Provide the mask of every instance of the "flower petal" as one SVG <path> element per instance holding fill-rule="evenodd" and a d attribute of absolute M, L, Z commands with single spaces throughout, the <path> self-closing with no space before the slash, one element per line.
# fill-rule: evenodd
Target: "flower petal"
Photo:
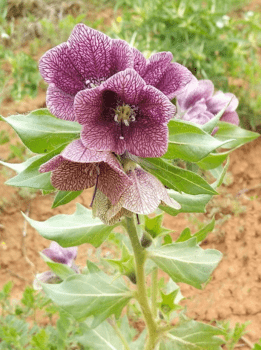
<path fill-rule="evenodd" d="M 228 105 L 226 111 L 229 112 L 234 112 L 238 106 L 239 101 L 238 100 L 234 94 L 230 93 L 223 93 L 222 91 L 218 91 L 218 92 L 214 94 L 214 96 L 209 99 L 208 99 L 206 103 L 208 108 L 211 113 L 216 114 L 222 109 L 226 107 L 226 105 Z"/>
<path fill-rule="evenodd" d="M 138 105 L 139 109 L 145 117 L 150 119 L 154 123 L 167 123 L 174 115 L 176 111 L 176 108 L 163 93 L 154 87 L 147 84 L 142 90 L 139 96 L 139 100 Z"/>
<path fill-rule="evenodd" d="M 168 145 L 168 128 L 166 124 L 154 124 L 147 121 L 138 121 L 131 124 L 131 129 L 128 134 L 127 132 L 125 137 L 126 145 L 126 149 L 132 154 L 141 157 L 160 157 L 167 152 Z"/>
<path fill-rule="evenodd" d="M 156 86 L 160 81 L 164 75 L 173 57 L 172 53 L 170 52 L 158 52 L 160 53 L 153 54 L 149 59 L 147 62 L 146 70 L 144 76 L 143 74 L 143 78 L 148 85 Z"/>
<path fill-rule="evenodd" d="M 84 88 L 84 82 L 83 78 L 76 68 L 72 62 L 67 44 L 63 43 L 46 52 L 42 57 L 39 62 L 39 69 L 42 76 L 47 83 L 53 83 L 59 88 L 63 91 L 68 94 L 75 95 L 76 93 Z"/>
<path fill-rule="evenodd" d="M 38 274 L 36 274 L 36 277 L 33 282 L 33 286 L 34 290 L 42 290 L 41 282 L 43 283 L 54 284 L 58 283 L 62 281 L 61 278 L 54 274 L 54 272 L 50 271 L 45 271 L 45 272 Z"/>
<path fill-rule="evenodd" d="M 77 94 L 74 101 L 74 108 L 75 114 L 77 121 L 81 124 L 85 124 L 90 120 L 94 119 L 94 120 L 100 116 L 102 112 L 102 92 L 100 87 L 95 88 L 91 89 L 86 89 L 79 92 Z"/>
<path fill-rule="evenodd" d="M 191 81 L 193 76 L 191 72 L 184 66 L 180 64 L 171 62 L 168 67 L 164 74 L 157 84 L 154 86 L 158 89 L 164 93 L 169 99 L 173 99 L 178 93 L 182 93 L 186 87 L 189 82 Z"/>
<path fill-rule="evenodd" d="M 225 111 L 220 120 L 226 122 L 236 125 L 239 125 L 239 118 L 237 112 L 231 112 Z"/>
<path fill-rule="evenodd" d="M 56 169 L 65 161 L 63 157 L 61 155 L 57 155 L 45 163 L 40 166 L 39 171 L 41 173 L 43 173 L 55 170 Z"/>
<path fill-rule="evenodd" d="M 137 73 L 141 76 L 143 76 L 145 72 L 146 68 L 146 60 L 142 53 L 137 49 L 133 47 L 132 49 L 134 57 L 134 68 Z"/>
<path fill-rule="evenodd" d="M 120 139 L 120 127 L 112 120 L 110 123 L 100 119 L 95 120 L 97 121 L 92 121 L 84 125 L 81 132 L 81 139 L 85 147 L 95 150 L 100 151 L 108 151 L 113 152 L 117 154 L 122 154 L 126 149 L 126 144 L 125 139 Z"/>
<path fill-rule="evenodd" d="M 134 69 L 127 69 L 114 75 L 102 84 L 103 89 L 112 91 L 116 93 L 121 99 L 126 104 L 134 105 L 138 102 L 139 95 L 143 88 L 146 84 L 145 82 Z"/>
<path fill-rule="evenodd" d="M 205 101 L 211 97 L 213 95 L 214 91 L 214 87 L 213 83 L 209 80 L 204 80 L 196 81 L 198 80 L 194 77 L 188 85 L 187 85 L 185 90 L 180 94 L 178 94 L 177 98 L 179 106 L 180 106 L 181 110 L 186 110 L 190 108 L 192 106 L 198 101 L 202 99 L 205 99 Z"/>
<path fill-rule="evenodd" d="M 47 91 L 46 102 L 47 106 L 51 113 L 52 113 L 57 117 L 64 120 L 75 121 L 75 116 L 73 106 L 74 100 L 74 96 L 66 93 L 59 88 L 54 85 L 56 84 L 51 83 L 48 88 Z"/>
<path fill-rule="evenodd" d="M 81 23 L 75 26 L 67 42 L 69 49 L 70 55 L 73 63 L 78 71 L 85 79 L 92 78 L 98 80 L 105 80 L 110 74 L 110 62 L 111 40 L 108 36 Z"/>
<path fill-rule="evenodd" d="M 56 262 L 70 266 L 72 265 L 73 260 L 75 260 L 77 256 L 78 247 L 74 247 L 64 248 L 60 246 L 57 242 L 51 242 L 51 244 L 49 248 L 43 250 L 42 253 L 52 260 L 52 261 Z"/>
<path fill-rule="evenodd" d="M 63 158 L 72 162 L 83 163 L 97 163 L 102 161 L 106 161 L 107 157 L 107 152 L 99 152 L 89 149 L 85 147 L 80 139 L 73 141 L 63 150 L 61 154 Z"/>
<path fill-rule="evenodd" d="M 197 124 L 202 125 L 206 123 L 215 116 L 207 110 L 207 108 L 206 103 L 204 99 L 201 99 L 201 100 L 197 102 L 191 107 L 188 110 L 185 114 L 181 119 L 184 120 L 192 122 Z"/>
<path fill-rule="evenodd" d="M 122 71 L 128 68 L 133 68 L 134 60 L 134 56 L 132 50 L 132 49 L 126 41 L 119 39 L 112 39 L 111 46 L 111 64 L 110 75 L 113 75 L 120 71 Z"/>
<path fill-rule="evenodd" d="M 75 163 L 68 161 L 64 161 L 57 169 L 52 172 L 51 178 L 51 182 L 54 187 L 60 190 L 65 191 L 77 191 L 89 188 L 94 186 L 96 181 L 97 175 L 97 169 L 95 163 Z"/>

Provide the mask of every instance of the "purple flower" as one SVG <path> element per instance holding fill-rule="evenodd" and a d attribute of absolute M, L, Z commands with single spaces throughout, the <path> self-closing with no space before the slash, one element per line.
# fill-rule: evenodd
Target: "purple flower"
<path fill-rule="evenodd" d="M 127 69 L 116 74 L 97 87 L 92 89 L 87 89 L 79 92 L 76 96 L 74 106 L 77 119 L 79 123 L 83 125 L 81 135 L 81 139 L 84 145 L 88 148 L 99 151 L 110 151 L 119 154 L 123 154 L 126 150 L 134 155 L 142 157 L 160 157 L 167 151 L 168 141 L 168 130 L 167 123 L 174 116 L 175 108 L 166 96 L 154 87 L 146 84 L 136 71 L 132 69 Z"/>
<path fill-rule="evenodd" d="M 73 269 L 76 273 L 80 273 L 78 266 L 73 263 L 77 256 L 78 247 L 73 247 L 65 248 L 61 247 L 57 242 L 51 242 L 50 247 L 43 250 L 42 253 L 54 262 L 66 265 Z M 33 283 L 34 290 L 41 290 L 42 288 L 40 282 L 45 283 L 51 284 L 55 284 L 61 282 L 61 278 L 51 271 L 46 271 L 37 275 Z"/>
<path fill-rule="evenodd" d="M 202 125 L 206 123 L 216 115 L 221 110 L 227 106 L 227 107 L 220 120 L 237 125 L 239 124 L 239 120 L 237 112 L 235 111 L 238 105 L 238 99 L 231 93 L 224 93 L 220 90 L 214 94 L 214 84 L 209 80 L 198 80 L 195 78 L 189 83 L 184 91 L 177 95 L 177 100 L 178 108 L 177 117 L 181 119 L 193 122 Z"/>
<path fill-rule="evenodd" d="M 159 90 L 163 92 L 169 99 L 173 99 L 177 94 L 182 92 L 186 86 L 191 80 L 193 77 L 192 73 L 184 66 L 172 61 L 173 57 L 172 52 L 161 52 L 153 54 L 147 61 L 142 53 L 135 48 L 132 48 L 134 55 L 134 68 L 144 80 L 146 84 L 151 85 L 155 87 Z"/>
<path fill-rule="evenodd" d="M 124 190 L 132 183 L 128 176 L 127 176 L 117 158 L 111 152 L 99 152 L 86 148 L 80 140 L 75 140 L 68 145 L 61 153 L 42 165 L 39 170 L 41 172 L 47 172 L 52 171 L 51 180 L 54 187 L 60 190 L 69 191 L 76 191 L 86 189 L 94 186 L 94 185 L 108 197 L 112 203 L 117 203 Z"/>
<path fill-rule="evenodd" d="M 39 69 L 42 76 L 49 85 L 47 92 L 47 106 L 53 114 L 59 118 L 67 120 L 74 121 L 75 117 L 73 109 L 74 96 L 80 91 L 84 89 L 90 89 L 101 84 L 101 83 L 114 74 L 129 67 L 133 68 L 134 59 L 132 50 L 128 43 L 119 39 L 111 39 L 103 33 L 88 27 L 83 24 L 77 24 L 74 28 L 67 42 L 61 44 L 51 49 L 44 54 L 40 60 L 39 65 Z"/>

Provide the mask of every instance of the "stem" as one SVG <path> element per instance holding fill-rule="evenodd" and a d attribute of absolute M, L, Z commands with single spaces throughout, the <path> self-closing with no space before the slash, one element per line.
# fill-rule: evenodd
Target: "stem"
<path fill-rule="evenodd" d="M 138 301 L 142 311 L 148 331 L 148 335 L 146 343 L 144 350 L 154 350 L 157 342 L 158 334 L 157 329 L 157 325 L 154 319 L 150 308 L 148 299 L 146 291 L 146 287 L 145 272 L 144 266 L 146 259 L 146 252 L 140 244 L 136 228 L 135 222 L 133 217 L 131 218 L 126 217 L 126 224 L 127 232 L 129 236 L 132 246 L 134 254 L 136 268 L 137 290 L 137 301 Z"/>
<path fill-rule="evenodd" d="M 152 314 L 155 320 L 157 317 L 157 301 L 158 283 L 158 269 L 157 267 L 153 269 L 152 273 L 151 290 L 151 300 Z"/>
<path fill-rule="evenodd" d="M 112 326 L 118 336 L 121 340 L 125 348 L 125 350 L 131 350 L 125 338 L 121 332 L 115 320 L 107 319 L 108 323 Z"/>

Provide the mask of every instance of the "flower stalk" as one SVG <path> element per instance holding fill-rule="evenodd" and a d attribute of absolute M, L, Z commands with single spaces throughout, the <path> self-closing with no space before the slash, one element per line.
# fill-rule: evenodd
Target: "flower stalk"
<path fill-rule="evenodd" d="M 148 335 L 146 344 L 144 350 L 153 350 L 156 345 L 158 337 L 157 326 L 150 307 L 146 290 L 145 270 L 144 267 L 146 259 L 146 253 L 145 249 L 141 245 L 138 236 L 136 227 L 134 217 L 130 218 L 126 217 L 126 224 L 127 232 L 129 236 L 132 246 L 134 254 L 136 268 L 137 288 L 137 301 L 139 302 L 145 321 L 148 331 Z"/>

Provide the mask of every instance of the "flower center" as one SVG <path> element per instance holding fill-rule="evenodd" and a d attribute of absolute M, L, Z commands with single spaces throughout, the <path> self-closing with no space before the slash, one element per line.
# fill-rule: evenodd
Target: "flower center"
<path fill-rule="evenodd" d="M 124 126 L 129 126 L 130 124 L 130 122 L 134 122 L 135 120 L 135 116 L 136 114 L 134 108 L 132 108 L 128 105 L 124 104 L 122 106 L 118 106 L 115 111 L 114 121 L 120 124 L 121 124 L 121 130 L 122 132 L 122 124 L 126 125 Z M 121 133 L 120 139 L 124 139 L 121 131 Z"/>

